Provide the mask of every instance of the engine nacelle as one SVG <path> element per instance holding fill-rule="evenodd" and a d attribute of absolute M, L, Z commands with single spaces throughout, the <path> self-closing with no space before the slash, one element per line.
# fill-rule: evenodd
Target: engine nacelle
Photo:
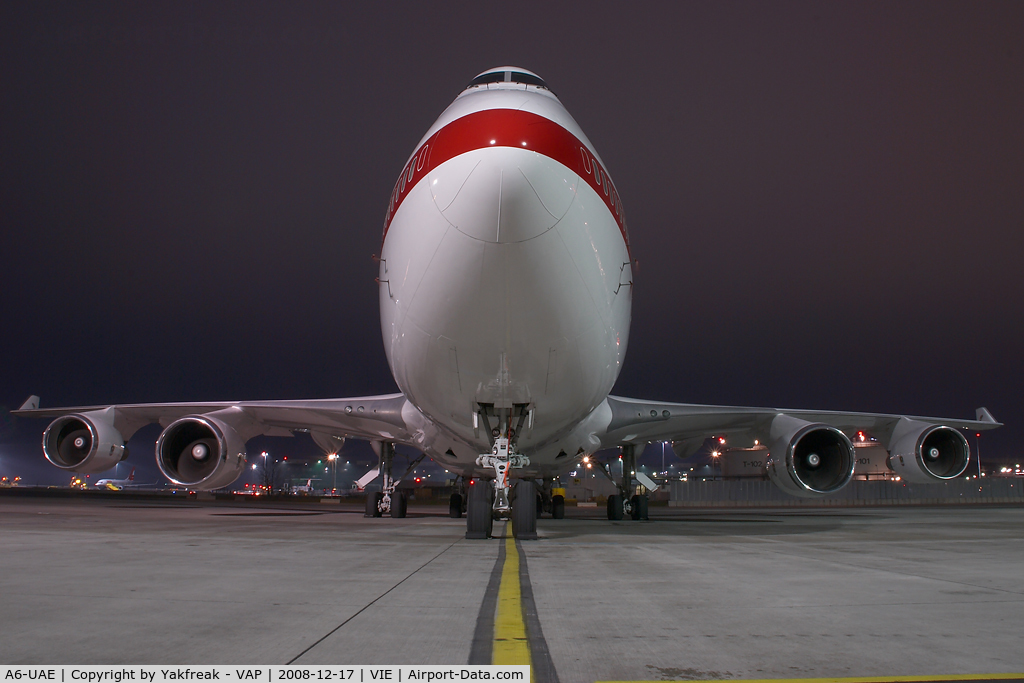
<path fill-rule="evenodd" d="M 112 424 L 112 418 L 105 410 L 86 413 L 64 415 L 57 418 L 43 432 L 42 446 L 45 457 L 52 464 L 61 469 L 90 474 L 109 470 L 127 457 L 127 451 L 122 436 Z"/>
<path fill-rule="evenodd" d="M 953 428 L 901 418 L 894 430 L 890 443 L 889 467 L 903 479 L 916 483 L 932 483 L 953 479 L 961 475 L 967 468 L 970 455 L 969 445 L 963 434 Z"/>
<path fill-rule="evenodd" d="M 163 475 L 175 484 L 200 490 L 213 490 L 229 485 L 241 475 L 246 463 L 245 440 L 230 426 L 224 422 L 208 415 L 193 415 L 180 418 L 169 425 L 159 436 L 156 443 L 156 462 Z"/>
<path fill-rule="evenodd" d="M 811 423 L 785 415 L 779 415 L 772 421 L 770 453 L 767 459 L 767 471 L 772 482 L 791 495 L 806 497 L 815 497 L 837 491 L 847 484 L 853 476 L 856 459 L 852 442 L 843 432 L 829 425 Z"/>

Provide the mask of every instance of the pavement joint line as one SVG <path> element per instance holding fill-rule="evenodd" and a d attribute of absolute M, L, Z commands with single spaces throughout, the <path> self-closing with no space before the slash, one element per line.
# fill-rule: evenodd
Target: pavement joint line
<path fill-rule="evenodd" d="M 1024 681 L 1024 673 L 999 673 L 995 674 L 967 674 L 945 675 L 903 676 L 847 677 L 829 677 L 778 679 L 736 679 L 702 680 L 699 683 L 946 683 L 960 681 Z M 653 680 L 602 680 L 594 683 L 657 683 Z"/>
<path fill-rule="evenodd" d="M 889 567 L 878 567 L 862 565 L 849 561 L 843 561 L 833 558 L 825 558 L 813 553 L 800 554 L 796 553 L 788 553 L 778 548 L 783 542 L 777 539 L 755 538 L 754 540 L 764 544 L 767 551 L 785 557 L 803 560 L 815 560 L 822 563 L 827 564 L 892 574 L 899 576 L 949 583 L 954 585 L 1016 595 L 1024 595 L 1021 591 L 988 586 L 984 586 L 948 578 L 936 577 L 903 571 Z M 846 554 L 841 550 L 831 549 L 831 552 Z M 849 683 L 856 683 L 862 679 L 850 679 Z M 936 681 L 940 679 L 928 678 L 920 680 L 931 681 Z M 958 679 L 946 678 L 940 680 L 962 680 Z M 818 679 L 805 679 L 813 682 Z M 806 680 L 804 679 L 791 679 L 795 680 Z M 966 680 L 977 680 L 975 679 L 962 679 Z"/>
<path fill-rule="evenodd" d="M 462 538 L 458 538 L 450 544 L 405 577 L 399 581 L 386 591 L 351 615 L 338 625 L 326 634 L 314 642 L 286 663 L 290 665 L 310 651 L 312 649 L 332 635 L 363 612 L 397 588 L 417 573 L 449 550 L 456 544 L 462 540 Z"/>

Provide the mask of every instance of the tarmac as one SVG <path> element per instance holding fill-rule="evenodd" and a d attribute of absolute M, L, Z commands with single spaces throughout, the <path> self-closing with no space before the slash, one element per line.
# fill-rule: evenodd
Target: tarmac
<path fill-rule="evenodd" d="M 534 681 L 753 679 L 925 676 L 940 680 L 955 676 L 1024 672 L 1024 506 L 705 510 L 651 508 L 651 522 L 607 521 L 602 510 L 568 508 L 566 520 L 538 519 L 539 541 L 512 542 L 502 522 L 495 525 L 496 539 L 464 540 L 465 520 L 448 519 L 446 507 L 411 504 L 408 519 L 365 519 L 359 505 L 52 498 L 0 495 L 0 664 L 476 664 L 507 651 L 533 651 Z M 513 604 L 516 624 L 501 621 Z"/>

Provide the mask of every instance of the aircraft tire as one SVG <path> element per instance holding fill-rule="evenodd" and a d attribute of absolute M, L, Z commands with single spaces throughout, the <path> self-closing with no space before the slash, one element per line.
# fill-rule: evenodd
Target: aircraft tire
<path fill-rule="evenodd" d="M 649 500 L 647 496 L 637 494 L 632 497 L 631 502 L 632 506 L 631 517 L 634 520 L 649 520 L 648 504 Z"/>
<path fill-rule="evenodd" d="M 407 513 L 407 498 L 405 494 L 396 491 L 391 497 L 391 503 L 390 516 L 393 518 L 405 518 Z"/>
<path fill-rule="evenodd" d="M 485 539 L 491 536 L 493 523 L 492 514 L 491 486 L 489 480 L 483 478 L 470 480 L 467 490 L 467 524 L 466 539 Z"/>
<path fill-rule="evenodd" d="M 554 495 L 552 498 L 552 515 L 553 519 L 563 519 L 565 514 L 565 501 L 563 496 L 559 495 Z"/>
<path fill-rule="evenodd" d="M 617 494 L 608 495 L 607 502 L 607 515 L 609 520 L 622 520 L 624 515 L 622 495 Z"/>
<path fill-rule="evenodd" d="M 379 504 L 383 496 L 382 492 L 367 492 L 366 501 L 365 517 L 381 517 L 382 515 L 379 508 Z"/>
<path fill-rule="evenodd" d="M 458 493 L 452 493 L 450 499 L 450 507 L 449 512 L 450 518 L 457 519 L 462 518 L 462 496 Z"/>
<path fill-rule="evenodd" d="M 646 521 L 650 519 L 650 515 L 647 510 L 647 505 L 650 500 L 645 496 L 639 496 L 633 509 L 639 511 L 637 518 Z"/>
<path fill-rule="evenodd" d="M 536 523 L 537 517 L 536 490 L 532 480 L 519 480 L 514 483 L 512 502 L 512 527 L 514 538 L 528 540 L 537 540 Z"/>

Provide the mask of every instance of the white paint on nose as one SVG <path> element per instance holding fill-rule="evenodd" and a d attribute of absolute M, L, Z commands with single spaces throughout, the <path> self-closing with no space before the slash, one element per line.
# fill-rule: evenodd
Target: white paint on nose
<path fill-rule="evenodd" d="M 460 231 L 473 238 L 494 243 L 513 243 L 529 240 L 549 230 L 565 215 L 575 196 L 577 180 L 575 174 L 557 162 L 529 150 L 504 147 L 469 152 L 441 166 L 432 173 L 430 184 L 435 203 L 446 219 Z"/>

